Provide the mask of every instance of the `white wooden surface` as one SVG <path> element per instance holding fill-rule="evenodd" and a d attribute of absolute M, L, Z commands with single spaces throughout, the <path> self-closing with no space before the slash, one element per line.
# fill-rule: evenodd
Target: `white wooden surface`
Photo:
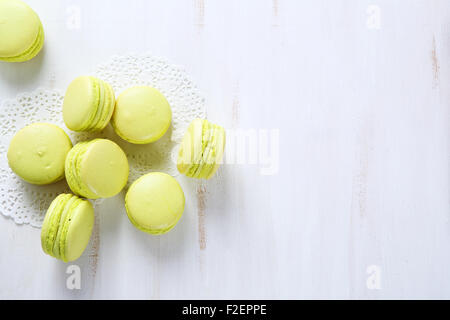
<path fill-rule="evenodd" d="M 82 274 L 81 290 L 67 290 L 66 265 L 43 254 L 40 248 L 39 229 L 18 225 L 0 216 L 0 298 L 140 298 L 144 299 L 197 298 L 450 298 L 449 122 L 450 98 L 450 2 L 423 0 L 275 0 L 253 1 L 175 0 L 79 1 L 27 0 L 44 22 L 47 39 L 44 52 L 30 62 L 19 64 L 0 63 L 0 100 L 42 86 L 64 89 L 73 77 L 87 72 L 113 54 L 148 51 L 184 66 L 205 94 L 209 118 L 231 129 L 279 129 L 279 171 L 272 175 L 261 175 L 261 163 L 224 165 L 218 177 L 202 185 L 182 178 L 187 200 L 186 210 L 180 224 L 167 235 L 156 237 L 139 232 L 129 223 L 123 208 L 123 195 L 107 200 L 107 207 L 98 214 L 97 225 L 88 250 L 75 264 L 80 266 Z M 369 285 L 375 275 L 380 279 L 379 286 Z M 79 29 L 76 19 L 78 9 L 80 13 Z"/>

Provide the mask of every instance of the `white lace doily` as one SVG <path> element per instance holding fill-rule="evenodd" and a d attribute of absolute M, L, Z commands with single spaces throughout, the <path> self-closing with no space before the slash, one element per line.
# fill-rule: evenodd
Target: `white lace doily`
<path fill-rule="evenodd" d="M 69 135 L 74 144 L 80 141 L 103 137 L 113 140 L 120 145 L 127 154 L 130 166 L 130 174 L 127 186 L 140 176 L 151 171 L 162 171 L 173 175 L 177 175 L 175 164 L 177 145 L 181 139 L 187 126 L 195 117 L 205 118 L 204 100 L 198 89 L 187 74 L 181 67 L 170 64 L 167 60 L 147 54 L 131 54 L 123 56 L 114 56 L 107 62 L 98 66 L 92 74 L 97 77 L 108 82 L 114 89 L 116 96 L 127 88 L 138 85 L 149 85 L 155 87 L 164 94 L 171 106 L 173 115 L 171 129 L 157 142 L 145 145 L 137 145 L 131 144 L 119 138 L 110 125 L 102 132 L 97 134 L 77 133 L 68 130 L 64 124 L 62 117 L 63 90 L 59 91 L 40 88 L 30 93 L 19 94 L 16 98 L 3 101 L 1 105 L 0 122 L 0 152 L 1 156 L 0 167 L 0 213 L 11 218 L 18 224 L 29 224 L 35 227 L 40 227 L 47 209 L 53 199 L 62 192 L 70 192 L 65 180 L 46 186 L 37 186 L 26 183 L 16 176 L 8 166 L 6 155 L 10 140 L 18 130 L 28 124 L 35 122 L 49 122 L 61 126 Z M 96 206 L 100 204 L 102 200 L 93 202 Z"/>

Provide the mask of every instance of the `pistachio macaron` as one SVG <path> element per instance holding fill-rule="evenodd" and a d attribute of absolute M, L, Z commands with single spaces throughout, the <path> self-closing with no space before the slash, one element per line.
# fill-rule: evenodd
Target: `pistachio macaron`
<path fill-rule="evenodd" d="M 224 154 L 225 142 L 225 131 L 223 127 L 211 123 L 205 119 L 194 119 L 189 126 L 181 143 L 178 154 L 177 165 L 179 172 L 189 177 L 208 179 L 214 175 L 221 163 Z"/>
<path fill-rule="evenodd" d="M 68 153 L 65 164 L 65 171 L 66 179 L 70 188 L 75 194 L 89 199 L 108 198 L 116 195 L 123 189 L 127 182 L 129 171 L 129 167 L 127 158 L 123 150 L 115 143 L 107 139 L 95 139 L 90 141 L 77 143 Z"/>
<path fill-rule="evenodd" d="M 42 48 L 44 43 L 44 32 L 42 24 L 39 17 L 35 11 L 22 1 L 18 0 L 0 0 L 0 60 L 11 62 L 21 62 L 29 60 L 36 56 Z"/>
<path fill-rule="evenodd" d="M 43 223 L 41 233 L 41 245 L 44 252 L 49 255 L 65 262 L 73 261 L 79 258 L 85 250 L 91 236 L 94 223 L 94 210 L 90 202 L 71 194 L 59 194 L 52 202 L 46 213 Z"/>
<path fill-rule="evenodd" d="M 117 134 L 126 141 L 136 144 L 145 144 L 153 142 L 159 139 L 163 136 L 170 126 L 172 117 L 172 112 L 169 104 L 165 97 L 157 89 L 147 86 L 138 86 L 127 89 L 118 96 L 111 122 Z"/>
<path fill-rule="evenodd" d="M 182 189 L 176 179 L 166 173 L 158 172 L 153 172 L 142 176 L 135 181 L 130 187 L 125 198 L 125 204 L 128 217 L 134 226 L 140 230 L 155 235 L 166 233 L 175 226 L 183 214 L 185 203 L 185 197 Z"/>
<path fill-rule="evenodd" d="M 86 131 L 90 132 L 103 130 L 109 122 L 114 111 L 115 97 L 112 87 L 106 82 L 100 79 L 90 76 L 80 76 L 73 80 L 69 85 L 64 96 L 63 107 L 63 118 L 66 125 L 70 130 L 77 131 Z"/>
<path fill-rule="evenodd" d="M 8 162 L 11 170 L 24 180 L 32 184 L 43 185 L 52 183 L 62 179 L 64 177 L 65 163 L 66 156 L 72 148 L 72 144 L 67 134 L 59 127 L 55 125 L 46 123 L 33 123 L 21 129 L 15 134 L 10 143 L 7 154 Z"/>

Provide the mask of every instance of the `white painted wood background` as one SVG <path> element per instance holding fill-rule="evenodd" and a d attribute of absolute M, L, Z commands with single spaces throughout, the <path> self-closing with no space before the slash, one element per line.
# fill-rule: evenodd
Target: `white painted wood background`
<path fill-rule="evenodd" d="M 98 213 L 98 223 L 88 250 L 76 263 L 82 270 L 82 290 L 67 290 L 66 285 L 66 265 L 43 254 L 40 249 L 39 230 L 0 217 L 0 298 L 55 298 L 59 299 L 98 298 L 182 299 L 199 298 L 450 298 L 449 112 L 450 108 L 450 2 L 423 0 L 272 0 L 256 1 L 172 0 L 82 1 L 27 0 L 44 22 L 46 36 L 45 51 L 30 62 L 18 64 L 0 63 L 0 100 L 42 86 L 64 89 L 75 76 L 88 72 L 111 55 L 147 51 L 184 66 L 205 95 L 209 118 L 230 128 L 255 129 L 279 129 L 279 171 L 273 175 L 261 175 L 261 164 L 225 165 L 217 178 L 201 185 L 181 178 L 187 199 L 186 211 L 179 225 L 167 235 L 156 237 L 137 231 L 129 222 L 124 211 L 122 196 L 107 200 L 107 208 Z M 71 18 L 80 9 L 80 29 L 74 29 Z M 371 282 L 378 275 L 380 283 Z"/>

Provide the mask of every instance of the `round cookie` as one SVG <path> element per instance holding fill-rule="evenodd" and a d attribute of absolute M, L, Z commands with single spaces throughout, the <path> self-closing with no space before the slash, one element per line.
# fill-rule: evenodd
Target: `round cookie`
<path fill-rule="evenodd" d="M 53 200 L 45 216 L 42 227 L 41 234 L 41 244 L 42 248 L 45 253 L 65 262 L 73 261 L 79 258 L 85 250 L 91 236 L 94 223 L 94 210 L 91 203 L 76 196 L 71 194 L 61 194 Z"/>
<path fill-rule="evenodd" d="M 145 232 L 156 235 L 166 233 L 174 227 L 181 217 L 184 210 L 185 198 L 183 191 L 176 179 L 165 173 L 157 172 L 153 172 L 142 176 L 131 185 L 125 197 L 125 204 L 128 217 L 135 227 Z"/>
<path fill-rule="evenodd" d="M 177 162 L 177 167 L 179 172 L 191 178 L 204 179 L 209 179 L 214 175 L 222 162 L 224 152 L 226 136 L 224 128 L 218 125 L 213 124 L 205 119 L 195 119 L 190 124 L 184 136 L 180 146 Z"/>
<path fill-rule="evenodd" d="M 137 144 L 145 144 L 153 142 L 161 138 L 170 127 L 172 116 L 171 108 L 165 97 L 156 89 L 148 86 L 138 86 L 127 89 L 117 98 L 114 112 L 112 118 L 112 124 L 117 134 L 126 141 Z"/>
<path fill-rule="evenodd" d="M 119 193 L 126 184 L 129 172 L 128 160 L 122 149 L 115 143 L 106 139 L 96 139 L 89 141 L 76 144 L 70 151 L 66 158 L 65 169 L 66 179 L 72 191 L 76 194 L 90 199 L 105 198 L 111 197 Z"/>
<path fill-rule="evenodd" d="M 110 85 L 100 79 L 90 76 L 80 76 L 73 80 L 69 85 L 66 91 L 63 104 L 63 118 L 66 125 L 70 130 L 81 132 L 82 131 L 88 131 L 90 132 L 103 130 L 109 122 L 114 111 L 115 99 L 114 93 Z"/>
<path fill-rule="evenodd" d="M 0 60 L 11 62 L 20 62 L 30 60 L 39 53 L 44 43 L 44 32 L 41 21 L 36 13 L 25 3 L 19 0 L 0 0 Z"/>
<path fill-rule="evenodd" d="M 34 123 L 19 130 L 11 140 L 7 154 L 8 162 L 11 169 L 20 177 L 29 183 L 41 185 L 49 184 L 58 181 L 64 177 L 65 163 L 66 156 L 72 147 L 72 143 L 66 133 L 56 125 L 44 123 Z"/>

